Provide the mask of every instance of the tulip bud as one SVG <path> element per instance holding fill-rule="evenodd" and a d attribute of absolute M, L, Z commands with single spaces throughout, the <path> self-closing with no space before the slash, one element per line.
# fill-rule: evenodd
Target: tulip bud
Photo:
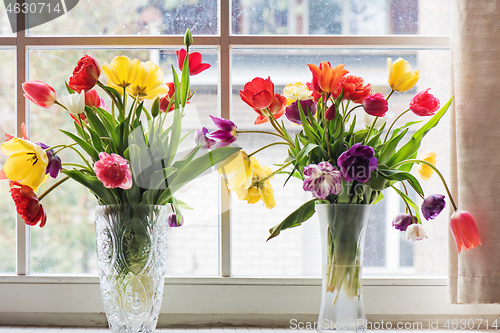
<path fill-rule="evenodd" d="M 407 214 L 400 214 L 396 216 L 392 222 L 392 226 L 396 229 L 402 231 L 406 231 L 409 226 L 413 224 L 417 224 L 419 222 L 418 221 L 415 216 L 411 216 Z"/>
<path fill-rule="evenodd" d="M 418 166 L 417 171 L 422 179 L 425 180 L 429 180 L 434 172 L 434 170 L 429 166 L 425 164 L 421 163 Z M 428 152 L 424 154 L 423 154 L 420 159 L 425 161 L 433 165 L 434 166 L 436 166 L 436 153 L 432 152 Z"/>
<path fill-rule="evenodd" d="M 445 197 L 444 195 L 436 194 L 437 195 L 432 195 L 425 198 L 422 204 L 421 209 L 423 215 L 426 220 L 433 219 L 438 216 L 445 206 Z"/>
<path fill-rule="evenodd" d="M 382 93 L 376 93 L 365 98 L 362 104 L 364 109 L 366 113 L 372 116 L 380 117 L 384 117 L 388 109 L 388 102 Z"/>
<path fill-rule="evenodd" d="M 184 43 L 186 47 L 189 47 L 193 42 L 193 37 L 191 33 L 189 28 L 188 28 L 185 33 L 184 39 Z"/>
<path fill-rule="evenodd" d="M 422 240 L 427 237 L 426 233 L 422 225 L 420 224 L 411 224 L 406 230 L 406 239 L 413 241 L 417 241 Z"/>
<path fill-rule="evenodd" d="M 415 114 L 419 116 L 432 116 L 439 109 L 440 103 L 439 99 L 438 99 L 428 92 L 430 88 L 415 95 L 412 99 L 409 106 L 410 110 Z"/>
<path fill-rule="evenodd" d="M 171 213 L 168 217 L 167 220 L 168 226 L 171 227 L 179 227 L 183 225 L 184 221 L 183 217 L 179 212 L 180 218 L 181 219 L 177 219 L 177 215 L 175 213 Z"/>
<path fill-rule="evenodd" d="M 462 247 L 468 251 L 472 248 L 475 248 L 476 246 L 481 244 L 481 242 L 476 223 L 474 219 L 471 214 L 465 211 L 455 211 L 450 220 L 450 227 L 457 246 L 458 251 L 459 255 Z"/>
<path fill-rule="evenodd" d="M 47 108 L 53 105 L 56 101 L 56 94 L 54 89 L 50 86 L 44 82 L 39 80 L 31 80 L 22 84 L 22 88 L 24 92 L 24 96 L 30 100 L 37 105 L 41 107 Z"/>
<path fill-rule="evenodd" d="M 333 120 L 335 117 L 336 113 L 336 109 L 335 104 L 332 104 L 325 112 L 325 119 L 329 121 Z"/>

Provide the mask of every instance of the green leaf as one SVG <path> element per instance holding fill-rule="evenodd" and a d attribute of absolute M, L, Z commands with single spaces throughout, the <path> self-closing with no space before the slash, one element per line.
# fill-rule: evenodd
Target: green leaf
<path fill-rule="evenodd" d="M 151 115 L 154 119 L 155 118 L 159 115 L 160 111 L 160 99 L 158 96 L 154 101 L 152 106 L 151 109 Z"/>
<path fill-rule="evenodd" d="M 119 199 L 113 194 L 112 190 L 105 188 L 102 182 L 98 180 L 96 176 L 86 175 L 77 170 L 62 170 L 62 172 L 74 180 L 86 187 L 96 195 L 103 204 L 109 205 L 120 204 Z"/>
<path fill-rule="evenodd" d="M 68 136 L 72 139 L 83 149 L 88 153 L 91 158 L 95 161 L 99 160 L 99 152 L 91 145 L 82 139 L 70 132 L 68 132 L 64 130 L 60 130 L 60 131 Z"/>
<path fill-rule="evenodd" d="M 170 139 L 170 144 L 168 148 L 168 153 L 169 155 L 167 159 L 167 166 L 170 166 L 177 151 L 180 140 L 181 130 L 181 123 L 182 117 L 180 111 L 177 107 L 174 111 L 174 117 L 172 127 L 172 131 Z"/>
<path fill-rule="evenodd" d="M 399 194 L 404 201 L 408 203 L 410 207 L 414 209 L 414 212 L 416 217 L 419 222 L 420 223 L 421 223 L 421 219 L 419 211 L 419 207 L 415 204 L 411 198 L 410 198 L 404 193 L 395 187 L 393 186 L 392 188 Z"/>
<path fill-rule="evenodd" d="M 68 81 L 65 81 L 65 85 L 67 90 L 69 94 L 74 94 L 75 92 L 74 90 L 70 88 L 67 82 Z"/>
<path fill-rule="evenodd" d="M 391 167 L 396 164 L 409 158 L 417 152 L 421 142 L 422 138 L 433 128 L 437 125 L 439 121 L 446 112 L 453 101 L 453 96 L 433 117 L 416 132 L 412 136 L 409 142 L 404 145 L 398 152 L 391 157 L 387 164 Z"/>
<path fill-rule="evenodd" d="M 281 231 L 287 229 L 301 225 L 305 221 L 306 221 L 315 214 L 315 205 L 316 199 L 312 199 L 301 206 L 287 217 L 279 224 L 269 230 L 270 234 L 267 241 L 279 235 Z"/>
<path fill-rule="evenodd" d="M 382 192 L 380 191 L 377 198 L 372 204 L 376 204 L 384 199 L 384 196 Z"/>
<path fill-rule="evenodd" d="M 380 164 L 384 164 L 387 162 L 394 152 L 402 138 L 405 136 L 409 129 L 405 129 L 403 132 L 388 142 L 385 143 L 380 151 L 378 158 L 378 160 Z"/>
<path fill-rule="evenodd" d="M 398 181 L 402 181 L 407 180 L 414 189 L 419 195 L 423 197 L 424 195 L 423 189 L 421 187 L 418 181 L 413 175 L 408 172 L 398 170 L 386 169 L 378 169 L 379 174 L 380 174 L 385 178 L 389 180 Z"/>
<path fill-rule="evenodd" d="M 137 205 L 140 203 L 141 199 L 141 195 L 139 186 L 134 181 L 133 186 L 132 185 L 131 189 L 125 191 L 128 200 L 128 204 L 131 205 Z"/>
<path fill-rule="evenodd" d="M 194 210 L 194 209 L 181 200 L 177 198 L 172 197 L 172 198 L 175 203 L 177 207 L 187 210 Z"/>
<path fill-rule="evenodd" d="M 178 109 L 179 107 L 180 95 L 180 85 L 178 76 L 175 70 L 173 65 L 171 65 L 173 75 L 174 85 L 174 101 L 175 109 Z"/>
<path fill-rule="evenodd" d="M 122 98 L 119 92 L 116 90 L 114 88 L 103 85 L 99 85 L 101 88 L 110 93 L 114 96 L 114 101 L 117 105 L 120 115 L 123 108 L 123 104 L 121 100 Z"/>
<path fill-rule="evenodd" d="M 157 201 L 160 191 L 159 189 L 148 189 L 143 193 L 142 198 L 141 204 L 148 205 L 154 205 Z"/>
<path fill-rule="evenodd" d="M 167 189 L 163 192 L 157 202 L 158 205 L 165 204 L 174 193 L 188 183 L 197 177 L 206 170 L 215 165 L 223 161 L 241 149 L 238 147 L 221 147 L 223 148 L 218 148 L 192 161 L 181 170 L 179 170 L 172 175 L 172 180 Z"/>
<path fill-rule="evenodd" d="M 185 58 L 184 61 L 183 68 L 181 76 L 181 80 L 180 99 L 183 109 L 186 103 L 187 102 L 190 84 L 189 62 L 189 53 L 187 53 Z"/>

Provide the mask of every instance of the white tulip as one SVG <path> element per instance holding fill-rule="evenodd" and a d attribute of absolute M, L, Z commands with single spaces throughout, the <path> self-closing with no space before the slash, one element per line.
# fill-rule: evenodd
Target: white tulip
<path fill-rule="evenodd" d="M 69 112 L 70 113 L 76 116 L 84 112 L 85 110 L 85 92 L 83 89 L 80 94 L 76 92 L 67 96 L 63 96 L 63 100 Z"/>
<path fill-rule="evenodd" d="M 406 233 L 406 237 L 408 240 L 417 241 L 427 238 L 426 232 L 421 224 L 412 224 L 407 228 Z"/>

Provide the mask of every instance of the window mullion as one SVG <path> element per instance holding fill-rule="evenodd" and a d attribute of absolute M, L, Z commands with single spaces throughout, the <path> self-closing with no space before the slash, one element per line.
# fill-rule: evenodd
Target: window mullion
<path fill-rule="evenodd" d="M 220 100 L 221 116 L 227 119 L 230 117 L 231 94 L 230 67 L 230 46 L 229 42 L 230 28 L 230 0 L 219 0 L 219 26 L 220 32 L 219 61 L 219 80 L 220 84 L 219 95 Z M 230 194 L 224 182 L 220 181 L 220 217 L 219 252 L 220 256 L 219 261 L 219 275 L 223 277 L 231 277 L 231 199 Z"/>
<path fill-rule="evenodd" d="M 17 72 L 16 81 L 16 134 L 18 137 L 22 135 L 22 131 L 21 127 L 24 122 L 29 128 L 30 126 L 27 120 L 26 109 L 26 101 L 23 94 L 22 85 L 26 80 L 27 72 L 27 56 L 25 22 L 25 18 L 24 14 L 20 13 L 17 16 L 16 61 L 16 68 Z M 25 223 L 21 216 L 17 213 L 16 220 L 16 275 L 26 275 L 30 273 L 29 260 L 30 232 L 29 228 Z"/>

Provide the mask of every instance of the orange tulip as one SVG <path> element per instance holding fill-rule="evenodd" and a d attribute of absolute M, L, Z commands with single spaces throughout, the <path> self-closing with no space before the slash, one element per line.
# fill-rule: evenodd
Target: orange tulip
<path fill-rule="evenodd" d="M 350 71 L 343 69 L 344 65 L 342 64 L 332 68 L 329 62 L 322 61 L 319 67 L 312 64 L 308 64 L 313 76 L 312 84 L 314 91 L 320 94 L 325 93 L 331 93 L 336 91 L 339 85 L 340 80 Z"/>
<path fill-rule="evenodd" d="M 450 222 L 450 227 L 456 243 L 457 245 L 458 253 L 460 253 L 462 247 L 467 251 L 481 244 L 480 238 L 475 221 L 471 214 L 465 211 L 455 211 L 451 217 Z"/>

